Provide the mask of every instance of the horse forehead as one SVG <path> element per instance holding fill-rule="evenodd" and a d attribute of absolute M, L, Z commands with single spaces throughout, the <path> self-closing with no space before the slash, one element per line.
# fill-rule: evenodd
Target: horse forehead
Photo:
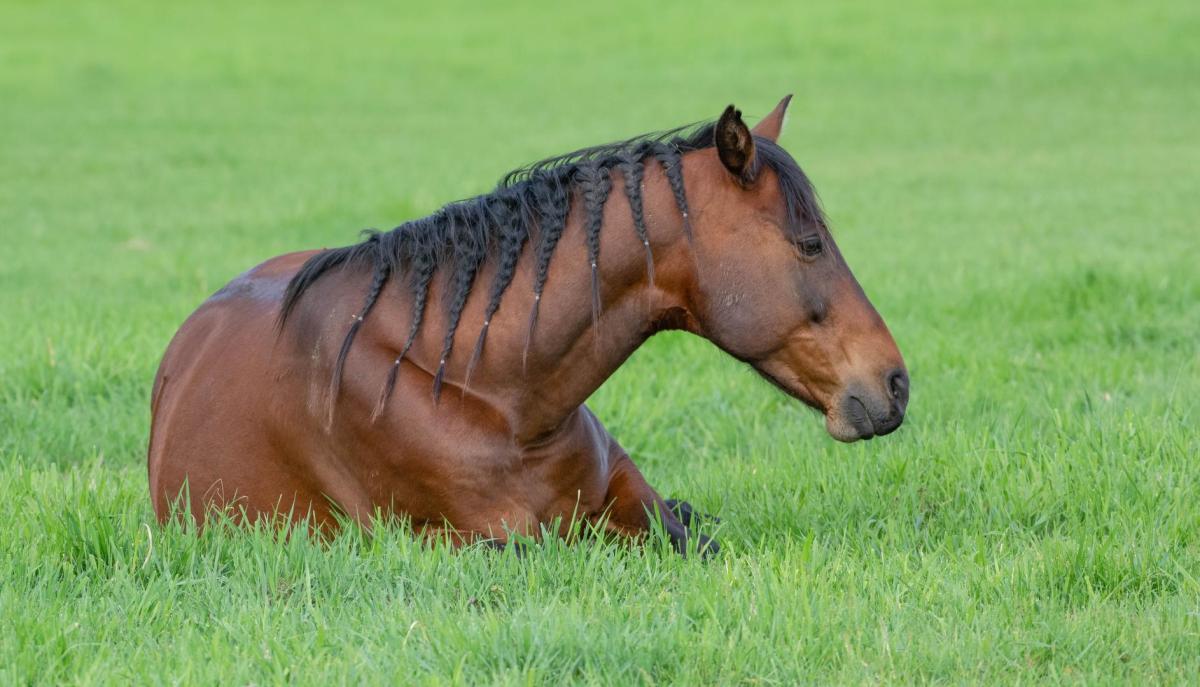
<path fill-rule="evenodd" d="M 721 170 L 721 174 L 710 180 L 699 190 L 704 191 L 697 200 L 698 210 L 705 210 L 720 218 L 753 218 L 776 223 L 786 221 L 787 208 L 785 200 L 773 173 L 764 175 L 752 185 L 747 187 L 735 182 L 728 173 Z"/>

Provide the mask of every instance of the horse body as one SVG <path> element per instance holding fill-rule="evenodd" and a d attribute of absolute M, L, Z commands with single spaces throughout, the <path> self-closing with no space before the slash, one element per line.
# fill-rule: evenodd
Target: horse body
<path fill-rule="evenodd" d="M 426 328 L 401 365 L 393 400 L 378 418 L 371 419 L 382 370 L 391 362 L 411 309 L 402 293 L 382 295 L 396 312 L 372 318 L 360 334 L 338 393 L 336 421 L 324 428 L 331 363 L 345 329 L 335 325 L 352 322 L 365 281 L 362 274 L 334 273 L 319 283 L 293 316 L 294 324 L 277 337 L 273 327 L 285 286 L 314 251 L 276 257 L 240 276 L 208 300 L 183 326 L 167 350 L 156 381 L 149 475 L 156 511 L 163 519 L 186 480 L 190 510 L 201 518 L 208 505 L 236 506 L 236 512 L 253 516 L 297 512 L 327 523 L 335 506 L 355 518 L 368 519 L 376 506 L 430 529 L 450 522 L 458 532 L 503 538 L 507 529 L 531 533 L 542 523 L 601 513 L 622 494 L 609 492 L 614 481 L 630 492 L 621 500 L 642 505 L 661 501 L 583 401 L 655 330 L 678 301 L 669 291 L 680 235 L 679 222 L 654 222 L 654 244 L 661 256 L 656 292 L 646 292 L 641 253 L 621 202 L 614 196 L 608 209 L 613 226 L 603 237 L 605 299 L 598 328 L 591 323 L 585 277 L 575 274 L 585 252 L 580 221 L 570 218 L 550 278 L 556 286 L 543 296 L 540 315 L 557 326 L 536 333 L 527 356 L 523 352 L 528 303 L 508 302 L 493 317 L 488 340 L 470 386 L 464 389 L 465 360 L 452 359 L 445 391 L 436 401 L 429 392 L 440 345 L 437 325 Z M 463 320 L 481 324 L 485 305 L 482 290 L 469 298 Z M 513 290 L 529 293 L 530 255 L 518 267 Z M 433 282 L 431 313 L 443 313 L 445 282 Z M 672 217 L 661 194 L 651 194 L 651 216 Z M 470 327 L 462 327 L 460 348 L 471 346 Z M 665 182 L 656 175 L 647 175 L 651 188 Z M 486 283 L 491 269 L 478 275 Z"/>
<path fill-rule="evenodd" d="M 840 438 L 870 437 L 898 426 L 908 394 L 905 375 L 901 397 L 895 385 L 904 368 L 889 334 L 833 248 L 826 283 L 812 288 L 781 318 L 770 303 L 787 284 L 758 279 L 755 270 L 795 270 L 796 254 L 778 229 L 786 205 L 783 185 L 736 178 L 717 124 L 717 145 L 681 155 L 685 189 L 661 165 L 645 164 L 629 192 L 587 197 L 588 188 L 576 189 L 551 263 L 546 264 L 531 240 L 506 267 L 503 256 L 481 260 L 466 285 L 504 283 L 504 301 L 481 287 L 462 293 L 458 268 L 439 269 L 428 284 L 424 318 L 406 279 L 346 267 L 329 269 L 289 303 L 288 288 L 322 252 L 295 253 L 270 260 L 240 276 L 202 305 L 183 325 L 163 357 L 153 392 L 148 476 L 156 514 L 165 520 L 176 497 L 199 521 L 214 506 L 251 519 L 285 514 L 330 528 L 335 510 L 363 522 L 377 512 L 406 516 L 423 533 L 448 533 L 459 543 L 480 538 L 504 542 L 512 531 L 531 535 L 557 518 L 601 519 L 614 532 L 637 536 L 657 517 L 682 551 L 690 534 L 583 401 L 647 338 L 662 329 L 686 329 L 708 337 L 795 396 L 825 411 L 831 433 Z M 811 309 L 828 312 L 841 303 L 840 340 L 825 345 L 813 337 Z M 863 346 L 871 348 L 869 381 L 844 379 Z M 757 216 L 739 237 L 712 230 L 732 219 Z M 620 189 L 631 168 L 590 170 Z M 783 257 L 749 254 L 746 241 L 769 242 Z M 778 133 L 786 101 L 759 127 Z M 693 223 L 679 210 L 683 192 L 691 199 Z M 754 144 L 747 129 L 741 142 L 749 166 Z M 394 386 L 380 393 L 381 377 L 394 368 Z M 738 304 L 766 314 L 767 322 L 745 316 Z M 704 277 L 700 265 L 708 263 L 715 276 Z"/>

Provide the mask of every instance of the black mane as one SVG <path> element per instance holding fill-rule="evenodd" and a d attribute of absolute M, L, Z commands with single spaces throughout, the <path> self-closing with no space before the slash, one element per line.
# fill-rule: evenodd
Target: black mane
<path fill-rule="evenodd" d="M 641 180 L 645 164 L 654 159 L 662 166 L 690 239 L 691 230 L 682 174 L 682 154 L 714 146 L 714 123 L 704 123 L 580 150 L 536 162 L 508 173 L 491 193 L 451 203 L 427 217 L 411 220 L 387 232 L 368 230 L 362 243 L 326 250 L 310 258 L 288 284 L 278 317 L 281 328 L 309 287 L 333 268 L 371 269 L 373 277 L 362 306 L 345 337 L 335 365 L 330 391 L 330 414 L 350 345 L 389 279 L 406 279 L 413 298 L 413 313 L 407 337 L 393 365 L 375 412 L 379 414 L 393 387 L 398 366 L 421 328 L 431 279 L 439 268 L 453 269 L 448 297 L 448 324 L 434 387 L 435 396 L 439 393 L 445 364 L 451 353 L 455 332 L 478 270 L 487 258 L 495 258 L 498 267 L 490 289 L 484 324 L 467 371 L 467 377 L 480 356 L 490 321 L 514 275 L 517 262 L 527 240 L 535 244 L 534 301 L 528 327 L 532 337 L 551 258 L 565 227 L 572 196 L 577 191 L 584 207 L 586 232 L 593 279 L 593 318 L 599 315 L 597 268 L 603 207 L 612 189 L 612 170 L 621 172 L 624 192 L 630 201 L 635 228 L 647 251 L 647 268 L 653 280 L 653 264 L 642 214 Z M 823 221 L 812 186 L 791 156 L 771 140 L 756 136 L 756 165 L 770 167 L 776 174 L 790 214 L 790 234 L 814 221 Z"/>

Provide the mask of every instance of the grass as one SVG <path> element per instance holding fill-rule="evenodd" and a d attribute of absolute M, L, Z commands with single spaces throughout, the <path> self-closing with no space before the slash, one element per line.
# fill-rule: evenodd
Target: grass
<path fill-rule="evenodd" d="M 1200 208 L 1200 12 L 1194 2 L 1016 2 L 994 9 L 924 1 L 910 4 L 688 4 L 671 8 L 619 2 L 571 8 L 212 3 L 204 6 L 10 2 L 0 7 L 0 659 L 0 683 L 751 684 L 1190 682 L 1200 670 L 1200 280 L 1196 279 Z M 897 435 L 861 445 L 834 444 L 815 418 L 702 341 L 675 334 L 655 338 L 594 396 L 593 406 L 659 489 L 721 515 L 722 554 L 715 562 L 681 561 L 654 544 L 642 549 L 546 541 L 521 561 L 480 550 L 426 549 L 398 529 L 346 534 L 329 544 L 218 527 L 199 536 L 153 524 L 144 469 L 149 387 L 160 354 L 179 323 L 202 299 L 244 268 L 289 249 L 347 243 L 362 226 L 386 227 L 491 185 L 508 168 L 551 153 L 717 115 L 728 101 L 761 116 L 788 90 L 798 93 L 784 142 L 819 185 L 842 249 L 901 345 L 914 380 L 910 419 Z"/>

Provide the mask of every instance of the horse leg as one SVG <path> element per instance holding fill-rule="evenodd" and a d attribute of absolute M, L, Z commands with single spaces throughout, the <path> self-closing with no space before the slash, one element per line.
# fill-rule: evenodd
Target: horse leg
<path fill-rule="evenodd" d="M 608 507 L 605 512 L 607 516 L 606 528 L 611 532 L 634 538 L 642 537 L 649 531 L 653 518 L 657 518 L 670 538 L 674 549 L 685 557 L 689 551 L 689 542 L 693 535 L 663 499 L 650 486 L 629 457 L 622 451 L 615 458 L 611 472 L 605 501 Z M 718 543 L 705 535 L 695 534 L 697 541 L 695 547 L 703 557 L 708 557 L 720 551 Z"/>

